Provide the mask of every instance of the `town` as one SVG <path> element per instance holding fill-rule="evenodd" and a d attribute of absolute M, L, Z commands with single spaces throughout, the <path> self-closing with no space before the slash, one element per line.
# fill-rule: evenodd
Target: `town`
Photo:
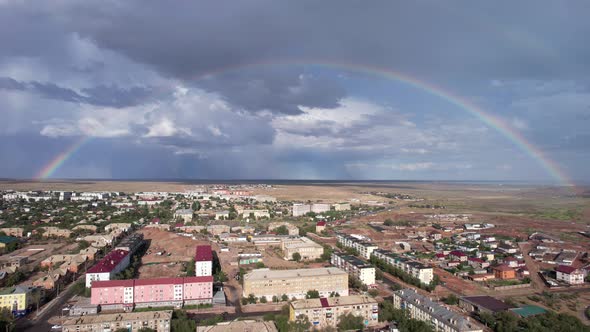
<path fill-rule="evenodd" d="M 0 329 L 16 331 L 40 330 L 69 332 L 92 331 L 241 331 L 282 331 L 335 330 L 481 332 L 521 326 L 554 326 L 555 331 L 585 331 L 590 297 L 590 270 L 586 225 L 570 223 L 568 237 L 560 236 L 551 228 L 512 227 L 499 217 L 471 212 L 460 213 L 434 200 L 401 192 L 359 192 L 354 198 L 329 200 L 277 199 L 273 185 L 187 185 L 183 192 L 149 192 L 3 191 L 0 203 L 0 305 L 3 311 Z"/>

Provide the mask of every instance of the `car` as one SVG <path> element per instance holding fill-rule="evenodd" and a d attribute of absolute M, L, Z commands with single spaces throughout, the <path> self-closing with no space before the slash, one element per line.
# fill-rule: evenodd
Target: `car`
<path fill-rule="evenodd" d="M 50 328 L 53 330 L 57 330 L 62 328 L 62 326 L 60 325 L 54 325 Z"/>

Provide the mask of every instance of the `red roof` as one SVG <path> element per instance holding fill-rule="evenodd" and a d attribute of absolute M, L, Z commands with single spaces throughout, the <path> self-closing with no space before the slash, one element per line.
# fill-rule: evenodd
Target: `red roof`
<path fill-rule="evenodd" d="M 327 299 L 325 298 L 320 298 L 320 302 L 322 306 L 322 307 L 327 308 L 325 307 L 330 307 Z"/>
<path fill-rule="evenodd" d="M 184 279 L 184 283 L 196 283 L 209 282 L 213 282 L 213 276 L 195 276 L 191 277 L 185 277 Z"/>
<path fill-rule="evenodd" d="M 196 247 L 196 252 L 195 261 L 212 261 L 212 250 L 210 245 L 200 245 Z"/>
<path fill-rule="evenodd" d="M 573 267 L 570 266 L 560 265 L 555 269 L 557 272 L 561 272 L 566 274 L 570 274 L 576 271 L 577 269 Z"/>
<path fill-rule="evenodd" d="M 321 221 L 317 222 L 316 226 L 326 226 L 326 222 L 324 221 Z"/>
<path fill-rule="evenodd" d="M 135 280 L 135 286 L 157 285 L 168 284 L 183 284 L 183 278 L 181 277 L 177 277 L 175 278 L 166 278 L 144 279 L 139 279 Z"/>
<path fill-rule="evenodd" d="M 471 257 L 467 259 L 470 261 L 476 262 L 480 263 L 483 263 L 484 261 L 482 259 L 475 257 Z"/>
<path fill-rule="evenodd" d="M 117 280 L 93 281 L 92 283 L 92 287 L 104 287 L 102 288 L 111 287 L 133 287 L 134 285 L 134 281 L 135 280 L 132 279 L 128 280 Z"/>
<path fill-rule="evenodd" d="M 437 258 L 441 258 L 446 257 L 446 255 L 442 253 L 438 253 L 435 255 Z"/>
<path fill-rule="evenodd" d="M 118 249 L 112 251 L 100 261 L 88 270 L 87 273 L 98 273 L 111 272 L 125 257 L 129 255 L 129 251 Z"/>
<path fill-rule="evenodd" d="M 455 250 L 456 251 L 452 251 L 448 254 L 459 257 L 467 256 L 466 254 L 461 251 Z"/>
<path fill-rule="evenodd" d="M 514 271 L 514 269 L 506 265 L 499 265 L 493 268 L 494 270 L 503 271 Z"/>

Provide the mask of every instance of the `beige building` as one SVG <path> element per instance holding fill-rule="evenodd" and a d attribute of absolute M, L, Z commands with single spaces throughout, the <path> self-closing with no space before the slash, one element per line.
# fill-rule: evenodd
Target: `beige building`
<path fill-rule="evenodd" d="M 352 314 L 363 318 L 363 322 L 366 327 L 372 326 L 378 323 L 378 302 L 374 299 L 368 296 L 354 295 L 356 296 L 345 296 L 313 299 L 309 299 L 294 301 L 290 303 L 290 321 L 294 321 L 302 316 L 306 316 L 315 329 L 324 329 L 330 327 L 336 328 L 339 322 L 339 318 L 344 315 Z"/>
<path fill-rule="evenodd" d="M 337 204 L 333 204 L 334 210 L 337 211 L 344 211 L 351 210 L 351 206 L 350 203 L 335 203 Z"/>
<path fill-rule="evenodd" d="M 0 232 L 4 232 L 7 236 L 19 237 L 23 237 L 24 231 L 24 229 L 22 228 L 15 227 L 13 228 L 0 228 Z"/>
<path fill-rule="evenodd" d="M 223 233 L 229 233 L 231 229 L 231 227 L 227 225 L 211 225 L 207 226 L 207 232 L 213 235 L 219 235 Z"/>
<path fill-rule="evenodd" d="M 56 227 L 42 227 L 41 230 L 42 228 L 45 232 L 43 234 L 44 237 L 60 237 L 69 238 L 71 235 L 72 231 L 67 229 L 63 229 Z"/>
<path fill-rule="evenodd" d="M 289 223 L 285 222 L 273 222 L 268 224 L 268 231 L 271 232 L 277 228 L 284 226 L 287 228 L 288 234 L 286 235 L 291 235 L 291 236 L 295 235 L 299 235 L 299 231 L 298 227 Z"/>
<path fill-rule="evenodd" d="M 172 310 L 169 311 L 157 311 L 145 312 L 123 313 L 110 314 L 88 315 L 70 318 L 66 319 L 63 323 L 62 328 L 62 332 L 85 332 L 108 331 L 115 331 L 119 329 L 126 329 L 131 332 L 136 332 L 143 328 L 149 328 L 161 332 L 170 332 L 172 314 Z"/>
<path fill-rule="evenodd" d="M 118 230 L 124 232 L 126 232 L 130 230 L 132 225 L 131 223 L 112 223 L 110 224 L 105 226 L 105 231 L 108 232 L 112 231 L 113 230 Z"/>
<path fill-rule="evenodd" d="M 293 260 L 293 254 L 297 253 L 301 256 L 301 260 L 314 260 L 320 258 L 324 250 L 322 246 L 314 242 L 306 237 L 295 237 L 293 238 L 286 238 L 282 239 L 281 244 L 281 250 L 283 251 L 284 259 L 287 260 Z"/>
<path fill-rule="evenodd" d="M 97 231 L 97 226 L 93 225 L 84 224 L 80 224 L 72 228 L 72 230 L 85 230 L 93 232 L 93 233 Z"/>
<path fill-rule="evenodd" d="M 306 269 L 284 270 L 256 269 L 243 276 L 243 296 L 247 297 L 251 294 L 257 297 L 265 296 L 269 301 L 274 296 L 281 297 L 286 294 L 289 298 L 303 299 L 309 290 L 317 290 L 322 297 L 329 297 L 331 293 L 337 293 L 341 296 L 348 296 L 348 274 L 338 268 L 331 267 L 327 268 L 316 268 Z"/>
<path fill-rule="evenodd" d="M 197 326 L 197 332 L 279 332 L 275 325 L 274 322 L 270 321 L 240 320 L 235 320 L 237 321 L 222 322 L 209 326 Z"/>

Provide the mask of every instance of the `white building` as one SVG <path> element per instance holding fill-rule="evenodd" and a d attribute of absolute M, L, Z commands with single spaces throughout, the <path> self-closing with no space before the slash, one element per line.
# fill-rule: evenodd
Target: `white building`
<path fill-rule="evenodd" d="M 321 213 L 325 212 L 330 211 L 330 204 L 318 203 L 316 203 L 311 205 L 311 212 L 317 213 Z"/>
<path fill-rule="evenodd" d="M 418 320 L 424 321 L 431 325 L 436 332 L 483 332 L 484 327 L 467 317 L 453 311 L 427 297 L 418 294 L 415 290 L 407 288 L 394 292 L 393 297 L 393 304 L 396 309 L 402 309 L 406 311 L 410 318 Z"/>
<path fill-rule="evenodd" d="M 383 250 L 376 250 L 371 254 L 377 258 L 383 260 L 388 264 L 401 270 L 409 274 L 418 279 L 425 284 L 430 284 L 434 277 L 433 268 L 425 265 L 421 263 L 398 255 L 389 251 Z"/>
<path fill-rule="evenodd" d="M 370 259 L 371 255 L 373 251 L 378 249 L 378 246 L 369 242 L 362 241 L 354 237 L 341 234 L 338 234 L 337 237 L 338 241 L 342 246 L 352 248 L 358 252 L 360 256 L 366 259 Z"/>
<path fill-rule="evenodd" d="M 335 203 L 337 204 L 333 204 L 334 210 L 337 211 L 346 211 L 351 210 L 351 204 L 349 203 Z"/>
<path fill-rule="evenodd" d="M 375 267 L 353 256 L 345 255 L 336 253 L 332 253 L 331 260 L 331 264 L 347 272 L 351 276 L 355 278 L 360 280 L 364 285 L 370 286 L 375 284 Z"/>
<path fill-rule="evenodd" d="M 311 206 L 307 204 L 293 204 L 292 211 L 292 215 L 296 217 L 305 215 L 310 212 L 311 212 Z"/>
<path fill-rule="evenodd" d="M 130 256 L 129 251 L 123 250 L 113 250 L 101 260 L 92 267 L 86 272 L 85 281 L 86 287 L 91 287 L 92 282 L 99 280 L 101 281 L 110 280 L 118 273 L 124 270 L 130 264 Z"/>
<path fill-rule="evenodd" d="M 191 222 L 193 217 L 193 210 L 191 209 L 178 209 L 180 210 L 176 210 L 173 217 L 174 217 L 174 219 L 180 218 L 181 219 L 186 223 L 187 222 Z"/>
<path fill-rule="evenodd" d="M 202 276 L 212 276 L 212 259 L 213 261 L 212 249 L 210 245 L 200 245 L 196 247 L 195 264 L 195 274 L 197 277 Z"/>
<path fill-rule="evenodd" d="M 555 269 L 556 273 L 556 279 L 567 283 L 573 285 L 584 284 L 584 273 L 581 269 L 577 269 L 570 266 L 560 265 Z"/>

